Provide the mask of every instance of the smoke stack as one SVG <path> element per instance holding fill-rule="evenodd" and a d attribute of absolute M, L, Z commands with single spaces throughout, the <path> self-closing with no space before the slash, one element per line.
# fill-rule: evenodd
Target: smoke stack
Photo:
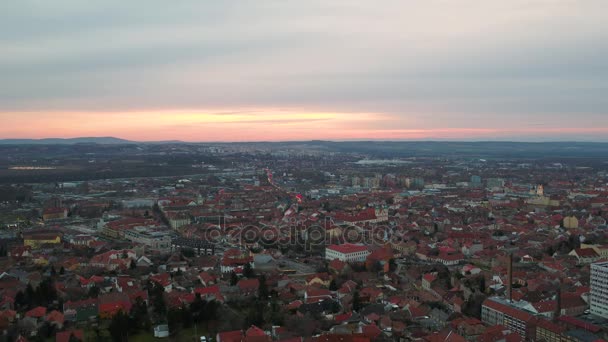
<path fill-rule="evenodd" d="M 556 311 L 554 314 L 554 315 L 553 319 L 556 320 L 560 317 L 561 313 L 561 305 L 562 307 L 561 298 L 561 281 L 560 279 L 556 293 Z"/>
<path fill-rule="evenodd" d="M 507 270 L 508 274 L 507 276 L 508 280 L 507 289 L 507 297 L 509 302 L 512 302 L 512 286 L 513 282 L 512 275 L 512 255 L 510 252 L 508 255 Z"/>

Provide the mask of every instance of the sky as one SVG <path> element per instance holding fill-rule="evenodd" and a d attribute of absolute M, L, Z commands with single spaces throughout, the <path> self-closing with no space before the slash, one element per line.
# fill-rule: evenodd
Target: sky
<path fill-rule="evenodd" d="M 180 140 L 191 141 L 368 140 L 437 140 L 608 141 L 608 0 L 388 0 L 384 1 L 336 0 L 217 1 L 197 0 L 115 0 L 93 1 L 71 0 L 0 0 L 0 138 L 26 138 L 111 136 L 140 141 Z"/>

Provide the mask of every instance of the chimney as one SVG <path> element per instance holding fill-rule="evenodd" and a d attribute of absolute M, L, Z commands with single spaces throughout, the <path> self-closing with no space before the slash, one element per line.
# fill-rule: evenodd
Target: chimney
<path fill-rule="evenodd" d="M 561 298 L 561 281 L 560 279 L 556 293 L 556 310 L 553 317 L 554 321 L 555 321 L 560 317 L 561 313 L 561 305 L 562 307 Z"/>
<path fill-rule="evenodd" d="M 513 282 L 512 275 L 512 255 L 510 252 L 508 255 L 507 270 L 508 274 L 507 276 L 508 280 L 507 289 L 507 296 L 508 302 L 512 302 L 512 286 Z"/>

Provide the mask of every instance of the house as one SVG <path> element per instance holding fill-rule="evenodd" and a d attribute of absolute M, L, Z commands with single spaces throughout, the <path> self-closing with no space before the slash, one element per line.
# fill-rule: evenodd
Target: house
<path fill-rule="evenodd" d="M 253 325 L 245 331 L 245 341 L 260 342 L 268 342 L 272 341 L 272 338 L 266 334 L 263 330 L 258 327 L 254 325 Z"/>
<path fill-rule="evenodd" d="M 45 319 L 49 324 L 53 325 L 58 329 L 62 329 L 65 321 L 64 314 L 56 310 L 52 311 L 46 315 Z"/>
<path fill-rule="evenodd" d="M 216 341 L 219 342 L 241 342 L 243 339 L 243 334 L 241 330 L 237 330 L 233 331 L 223 332 L 218 332 L 216 335 Z"/>
<path fill-rule="evenodd" d="M 158 274 L 152 275 L 149 277 L 150 281 L 157 285 L 162 287 L 163 288 L 165 292 L 171 292 L 172 290 L 172 284 L 171 277 L 169 273 L 162 273 Z"/>
<path fill-rule="evenodd" d="M 335 260 L 330 261 L 328 265 L 328 270 L 334 274 L 339 275 L 347 274 L 350 269 L 349 265 L 345 262 L 338 259 L 333 259 Z"/>
<path fill-rule="evenodd" d="M 466 265 L 461 268 L 461 273 L 463 276 L 470 275 L 476 275 L 480 273 L 481 271 L 482 270 L 478 267 L 473 265 Z"/>
<path fill-rule="evenodd" d="M 194 293 L 200 295 L 201 299 L 205 300 L 209 300 L 213 299 L 219 301 L 223 301 L 223 297 L 220 291 L 220 289 L 218 285 L 213 285 L 215 286 L 199 287 L 194 289 Z"/>
<path fill-rule="evenodd" d="M 425 337 L 426 342 L 467 342 L 467 340 L 463 337 L 457 333 L 452 330 L 446 330 L 448 331 L 436 332 L 431 335 Z"/>
<path fill-rule="evenodd" d="M 310 286 L 313 285 L 317 285 L 327 287 L 330 285 L 331 281 L 331 277 L 327 273 L 323 272 L 322 273 L 318 273 L 311 275 L 306 278 L 306 285 Z"/>
<path fill-rule="evenodd" d="M 259 271 L 265 272 L 272 271 L 276 269 L 277 269 L 278 265 L 276 261 L 271 255 L 265 254 L 258 254 L 253 257 L 253 268 Z"/>
<path fill-rule="evenodd" d="M 242 279 L 238 281 L 237 286 L 238 287 L 241 294 L 242 295 L 248 297 L 257 295 L 258 290 L 260 284 L 258 278 L 253 278 L 255 279 Z"/>
<path fill-rule="evenodd" d="M 325 289 L 312 288 L 307 290 L 306 291 L 304 295 L 305 301 L 307 303 L 311 303 L 327 299 L 332 299 L 332 294 L 329 290 Z"/>
<path fill-rule="evenodd" d="M 210 286 L 215 284 L 217 280 L 215 276 L 207 272 L 201 272 L 197 277 L 203 286 Z"/>
<path fill-rule="evenodd" d="M 577 248 L 573 250 L 567 255 L 573 256 L 577 258 L 579 264 L 589 264 L 599 260 L 601 258 L 599 254 L 592 248 Z"/>
<path fill-rule="evenodd" d="M 134 263 L 136 259 L 136 253 L 132 250 L 113 250 L 104 253 L 93 256 L 90 260 L 89 263 L 90 266 L 95 267 L 104 268 L 108 270 L 124 269 L 128 269 L 133 261 Z"/>
<path fill-rule="evenodd" d="M 15 259 L 27 258 L 32 257 L 32 247 L 30 246 L 16 246 L 8 252 L 8 256 Z"/>
<path fill-rule="evenodd" d="M 141 256 L 138 260 L 137 258 L 136 265 L 138 267 L 142 267 L 142 268 L 146 267 L 150 267 L 154 265 L 152 261 L 147 257 L 145 256 Z"/>
<path fill-rule="evenodd" d="M 427 291 L 430 291 L 432 287 L 433 283 L 433 282 L 437 280 L 437 273 L 435 272 L 431 273 L 429 273 L 425 274 L 422 278 L 422 288 Z"/>
<path fill-rule="evenodd" d="M 125 313 L 129 313 L 131 309 L 132 305 L 130 298 L 127 294 L 115 292 L 111 293 L 102 295 L 98 297 L 99 303 L 99 316 L 103 318 L 111 318 L 116 314 L 121 311 Z"/>
<path fill-rule="evenodd" d="M 253 267 L 252 262 L 253 264 L 253 258 L 250 256 L 241 255 L 239 256 L 228 256 L 225 254 L 220 264 L 221 273 L 230 273 L 234 271 L 238 268 L 243 268 L 247 263 Z"/>
<path fill-rule="evenodd" d="M 78 234 L 80 235 L 76 235 L 71 238 L 70 237 L 69 243 L 76 246 L 89 246 L 89 244 L 97 240 L 93 236 L 86 234 Z"/>
<path fill-rule="evenodd" d="M 74 339 L 81 341 L 84 341 L 84 331 L 80 329 L 78 330 L 70 330 L 56 333 L 56 339 L 55 337 L 56 342 L 69 342 L 74 341 Z"/>
<path fill-rule="evenodd" d="M 96 319 L 99 312 L 98 303 L 97 299 L 91 298 L 77 301 L 70 301 L 66 302 L 63 306 L 64 316 L 65 320 L 77 322 L 81 322 Z"/>

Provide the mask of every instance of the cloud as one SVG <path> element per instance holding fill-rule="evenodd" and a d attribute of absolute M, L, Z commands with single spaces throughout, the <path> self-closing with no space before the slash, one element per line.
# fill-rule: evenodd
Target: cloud
<path fill-rule="evenodd" d="M 373 2 L 352 0 L 266 1 L 249 2 L 184 0 L 169 4 L 164 1 L 105 1 L 94 4 L 75 0 L 0 2 L 0 114 L 33 112 L 128 113 L 199 111 L 237 117 L 248 123 L 263 110 L 282 108 L 293 113 L 341 113 L 352 120 L 341 122 L 348 127 L 362 127 L 356 118 L 375 112 L 377 121 L 364 120 L 366 127 L 410 129 L 524 129 L 537 125 L 568 127 L 608 126 L 608 98 L 608 1 L 542 0 L 385 1 L 381 6 Z"/>

